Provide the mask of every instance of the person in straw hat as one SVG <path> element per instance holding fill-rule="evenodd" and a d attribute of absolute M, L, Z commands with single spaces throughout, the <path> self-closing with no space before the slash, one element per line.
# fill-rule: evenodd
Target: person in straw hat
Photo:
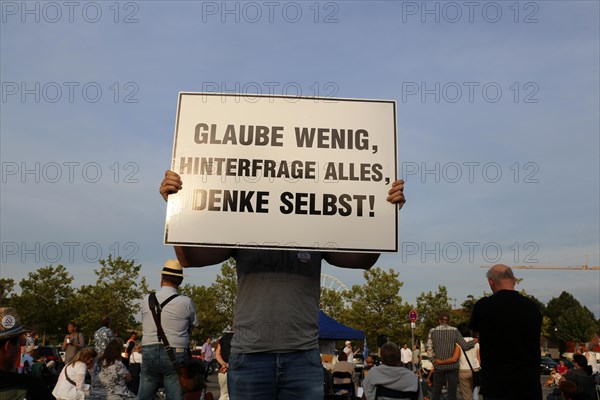
<path fill-rule="evenodd" d="M 14 369 L 15 361 L 19 358 L 21 346 L 25 344 L 24 334 L 26 330 L 24 328 L 19 315 L 15 309 L 11 307 L 2 307 L 0 310 L 0 399 L 4 400 L 23 399 L 37 399 L 41 400 L 54 399 L 48 388 L 44 385 L 42 381 L 26 374 L 18 374 Z"/>
<path fill-rule="evenodd" d="M 178 289 L 183 280 L 183 268 L 177 260 L 167 260 L 161 272 L 161 288 L 156 293 L 156 298 L 161 307 L 160 322 L 170 345 L 173 349 L 177 360 L 182 361 L 189 357 L 189 332 L 192 327 L 199 325 L 194 303 L 189 297 L 179 294 Z M 137 400 L 153 400 L 159 388 L 164 388 L 167 399 L 174 400 L 183 399 L 183 393 L 179 383 L 177 374 L 167 353 L 158 337 L 156 325 L 149 304 L 150 294 L 145 296 L 142 302 L 142 360 L 140 382 Z"/>

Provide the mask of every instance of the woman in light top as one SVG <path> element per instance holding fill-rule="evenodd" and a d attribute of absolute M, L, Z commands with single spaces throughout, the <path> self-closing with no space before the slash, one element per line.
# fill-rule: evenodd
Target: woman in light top
<path fill-rule="evenodd" d="M 86 394 L 89 390 L 89 385 L 84 383 L 87 370 L 92 368 L 94 360 L 97 355 L 96 351 L 92 348 L 84 348 L 76 354 L 73 358 L 61 371 L 56 385 L 52 393 L 57 400 L 83 400 Z"/>

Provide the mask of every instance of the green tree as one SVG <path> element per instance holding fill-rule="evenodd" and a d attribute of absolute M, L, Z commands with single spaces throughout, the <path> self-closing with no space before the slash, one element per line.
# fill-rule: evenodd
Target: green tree
<path fill-rule="evenodd" d="M 227 316 L 219 311 L 219 301 L 214 287 L 198 286 L 186 284 L 180 290 L 181 294 L 188 296 L 195 303 L 196 311 L 199 321 L 199 326 L 194 328 L 191 333 L 191 339 L 197 344 L 202 344 L 208 336 L 213 337 L 218 337 L 224 328 L 228 323 Z"/>
<path fill-rule="evenodd" d="M 588 310 L 584 307 L 573 307 L 562 314 L 555 320 L 555 335 L 558 340 L 561 352 L 563 352 L 566 347 L 562 347 L 562 345 L 569 341 L 578 342 L 587 342 L 591 339 L 595 332 L 595 320 L 590 317 Z"/>
<path fill-rule="evenodd" d="M 422 292 L 418 298 L 417 296 L 417 306 L 416 310 L 420 318 L 420 322 L 415 330 L 415 335 L 416 335 L 423 340 L 427 340 L 429 330 L 438 325 L 439 312 L 450 312 L 452 308 L 446 287 L 439 284 L 437 293 L 430 291 L 426 293 Z M 455 321 L 450 320 L 453 326 Z"/>
<path fill-rule="evenodd" d="M 139 302 L 145 294 L 149 292 L 145 277 L 140 277 L 141 264 L 136 265 L 134 260 L 126 260 L 120 257 L 114 258 L 110 255 L 108 260 L 99 260 L 101 268 L 94 271 L 97 277 L 96 283 L 92 285 L 83 285 L 77 292 L 74 303 L 78 314 L 72 318 L 79 323 L 80 330 L 89 338 L 100 326 L 100 322 L 104 316 L 109 316 L 111 320 L 111 329 L 123 336 L 127 336 L 127 331 L 138 325 L 135 318 L 141 307 Z"/>
<path fill-rule="evenodd" d="M 554 322 L 558 319 L 559 316 L 563 313 L 565 309 L 569 309 L 573 307 L 579 307 L 582 305 L 569 293 L 564 291 L 556 298 L 552 298 L 548 303 L 546 307 L 545 314 L 547 316 Z"/>
<path fill-rule="evenodd" d="M 354 285 L 351 290 L 344 292 L 344 297 L 351 303 L 350 308 L 345 310 L 342 315 L 342 322 L 349 326 L 365 331 L 368 342 L 372 348 L 379 335 L 384 335 L 398 341 L 410 337 L 410 327 L 408 317 L 410 306 L 402 303 L 399 291 L 403 284 L 398 278 L 399 274 L 390 268 L 387 272 L 379 268 L 373 268 L 364 272 L 365 284 L 361 285 Z"/>
<path fill-rule="evenodd" d="M 345 300 L 345 293 L 342 291 L 338 291 L 334 289 L 323 287 L 321 287 L 320 305 L 320 309 L 324 311 L 327 315 L 334 319 L 339 320 L 341 319 L 346 309 Z"/>
<path fill-rule="evenodd" d="M 10 278 L 0 278 L 0 306 L 10 306 L 10 297 L 14 289 L 15 284 L 14 279 Z"/>
<path fill-rule="evenodd" d="M 237 296 L 237 277 L 234 258 L 231 258 L 221 265 L 221 274 L 216 277 L 216 281 L 212 286 L 217 302 L 217 312 L 223 317 L 226 325 L 231 326 L 233 322 L 233 317 L 235 309 Z"/>
<path fill-rule="evenodd" d="M 74 278 L 67 272 L 64 266 L 60 265 L 55 267 L 51 266 L 43 267 L 34 272 L 30 272 L 27 277 L 19 282 L 22 291 L 20 296 L 13 297 L 13 305 L 18 309 L 21 316 L 28 326 L 41 334 L 45 343 L 46 335 L 59 333 L 66 325 L 71 316 L 72 310 L 73 289 L 71 285 Z"/>
<path fill-rule="evenodd" d="M 553 331 L 552 321 L 551 321 L 549 317 L 545 316 L 543 316 L 542 320 L 541 335 L 544 336 L 548 338 L 552 337 Z"/>
<path fill-rule="evenodd" d="M 473 295 L 469 294 L 465 300 L 461 304 L 462 309 L 470 316 L 476 303 L 479 299 L 474 297 Z"/>
<path fill-rule="evenodd" d="M 584 342 L 589 341 L 595 332 L 595 318 L 593 314 L 568 292 L 564 291 L 556 298 L 552 298 L 548 303 L 546 307 L 545 314 L 551 320 L 550 338 L 558 344 L 560 352 L 565 352 L 567 341 Z"/>

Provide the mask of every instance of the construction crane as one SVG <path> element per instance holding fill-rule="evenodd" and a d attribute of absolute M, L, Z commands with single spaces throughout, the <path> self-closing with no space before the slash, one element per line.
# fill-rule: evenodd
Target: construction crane
<path fill-rule="evenodd" d="M 534 269 L 557 270 L 600 270 L 600 266 L 588 266 L 588 256 L 586 256 L 586 262 L 584 265 L 574 266 L 555 266 L 533 265 L 519 265 L 509 266 L 513 269 Z M 490 268 L 491 266 L 482 265 L 481 268 Z"/>

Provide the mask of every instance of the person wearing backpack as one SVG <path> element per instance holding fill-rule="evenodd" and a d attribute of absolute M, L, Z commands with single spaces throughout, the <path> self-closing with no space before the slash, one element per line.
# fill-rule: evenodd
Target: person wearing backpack
<path fill-rule="evenodd" d="M 142 358 L 140 382 L 137 400 L 153 400 L 159 388 L 163 387 L 168 400 L 183 400 L 183 392 L 179 382 L 177 373 L 164 346 L 159 339 L 157 327 L 149 303 L 150 297 L 154 295 L 160 307 L 160 324 L 169 343 L 173 350 L 177 361 L 183 361 L 189 357 L 189 332 L 193 326 L 199 325 L 194 303 L 189 297 L 179 294 L 178 289 L 183 280 L 183 269 L 179 262 L 172 260 L 167 260 L 161 274 L 161 289 L 155 293 L 147 294 L 142 302 Z"/>

